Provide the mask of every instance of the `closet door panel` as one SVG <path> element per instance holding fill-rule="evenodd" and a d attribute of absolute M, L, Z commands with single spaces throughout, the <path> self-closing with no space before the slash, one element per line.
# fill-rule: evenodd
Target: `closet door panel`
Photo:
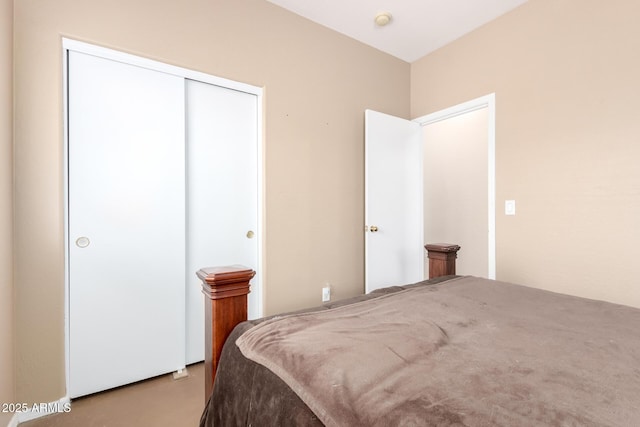
<path fill-rule="evenodd" d="M 194 273 L 202 267 L 242 264 L 257 270 L 258 244 L 258 216 L 257 97 L 251 94 L 191 80 L 186 80 L 187 103 L 187 251 L 187 338 L 186 361 L 192 363 L 204 359 L 204 298 L 201 292 L 201 284 Z M 249 317 L 260 305 L 259 292 L 249 293 Z"/>
<path fill-rule="evenodd" d="M 172 371 L 184 367 L 185 190 L 184 105 L 184 80 L 178 77 L 77 52 L 70 51 L 68 68 L 69 142 L 69 299 L 70 329 L 69 333 L 70 397 L 76 397 Z"/>

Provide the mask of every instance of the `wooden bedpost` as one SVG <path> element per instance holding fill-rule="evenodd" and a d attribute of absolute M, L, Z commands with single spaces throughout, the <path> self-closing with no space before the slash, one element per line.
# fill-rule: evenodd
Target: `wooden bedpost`
<path fill-rule="evenodd" d="M 424 246 L 427 251 L 429 260 L 429 279 L 447 275 L 456 275 L 456 263 L 457 253 L 460 248 L 459 245 L 438 243 L 439 244 L 428 244 Z"/>
<path fill-rule="evenodd" d="M 252 269 L 239 265 L 205 268 L 199 270 L 196 274 L 202 281 L 202 292 L 206 295 L 205 302 L 205 403 L 209 398 L 213 389 L 215 375 L 223 345 L 225 341 L 235 326 L 243 321 L 247 320 L 247 295 L 250 291 L 250 281 L 256 273 Z"/>

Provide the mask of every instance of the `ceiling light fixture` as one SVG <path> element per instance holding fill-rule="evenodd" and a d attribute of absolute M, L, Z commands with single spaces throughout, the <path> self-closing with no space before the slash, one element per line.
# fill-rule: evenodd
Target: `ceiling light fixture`
<path fill-rule="evenodd" d="M 376 25 L 382 27 L 383 27 L 390 23 L 392 17 L 391 13 L 387 12 L 380 12 L 375 16 L 374 20 Z"/>

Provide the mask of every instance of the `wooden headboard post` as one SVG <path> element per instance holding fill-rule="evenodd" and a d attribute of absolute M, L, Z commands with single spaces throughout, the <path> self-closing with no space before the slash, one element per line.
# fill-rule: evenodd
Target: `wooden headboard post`
<path fill-rule="evenodd" d="M 427 251 L 429 260 L 429 279 L 447 275 L 456 275 L 456 263 L 457 253 L 460 248 L 460 246 L 452 244 L 436 243 L 438 244 L 428 244 L 424 246 Z"/>
<path fill-rule="evenodd" d="M 224 343 L 235 326 L 243 321 L 247 320 L 247 295 L 250 291 L 250 281 L 256 273 L 252 269 L 239 265 L 205 268 L 199 270 L 196 274 L 202 281 L 202 291 L 205 295 L 205 401 L 207 401 L 212 392 L 216 371 Z"/>

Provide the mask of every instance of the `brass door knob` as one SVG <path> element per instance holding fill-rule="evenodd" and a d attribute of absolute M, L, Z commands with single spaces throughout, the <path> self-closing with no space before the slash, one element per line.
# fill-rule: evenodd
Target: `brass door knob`
<path fill-rule="evenodd" d="M 376 226 L 371 226 L 370 229 L 371 232 L 376 232 L 378 231 L 378 227 Z"/>
<path fill-rule="evenodd" d="M 246 233 L 246 237 L 250 239 L 252 239 L 255 235 L 255 233 L 251 230 L 250 230 Z"/>

